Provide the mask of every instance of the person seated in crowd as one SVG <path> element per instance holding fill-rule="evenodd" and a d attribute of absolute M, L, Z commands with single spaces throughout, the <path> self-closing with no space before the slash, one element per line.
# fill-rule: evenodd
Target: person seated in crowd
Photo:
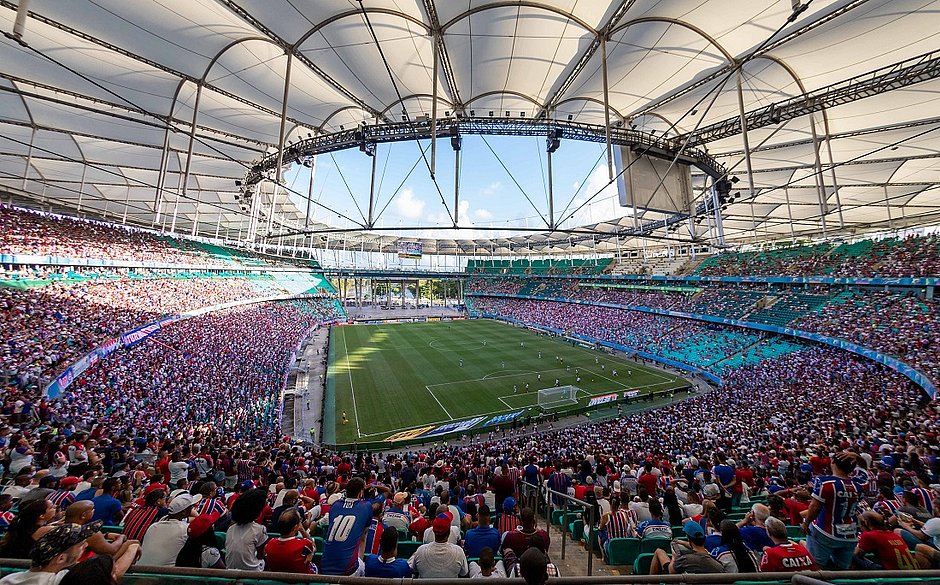
<path fill-rule="evenodd" d="M 672 533 L 671 525 L 663 519 L 663 509 L 661 503 L 655 499 L 649 501 L 649 512 L 651 517 L 649 520 L 641 521 L 636 528 L 636 533 L 639 538 L 663 538 L 672 539 Z"/>
<path fill-rule="evenodd" d="M 454 578 L 467 576 L 469 572 L 467 557 L 460 546 L 449 542 L 452 526 L 452 520 L 448 511 L 437 515 L 432 524 L 431 530 L 435 541 L 420 545 L 407 563 L 417 577 L 424 578 Z"/>
<path fill-rule="evenodd" d="M 765 526 L 766 521 L 770 515 L 770 511 L 769 507 L 763 504 L 758 503 L 753 505 L 750 511 L 746 514 L 744 519 L 737 523 L 741 536 L 749 550 L 757 552 L 761 551 L 766 547 L 772 545 Z"/>
<path fill-rule="evenodd" d="M 268 540 L 264 547 L 265 570 L 269 571 L 308 574 L 317 574 L 317 568 L 312 561 L 315 550 L 314 541 L 307 535 L 301 536 L 302 524 L 301 514 L 296 507 L 292 506 L 278 515 L 278 519 L 274 526 L 279 536 Z"/>
<path fill-rule="evenodd" d="M 135 550 L 140 546 L 138 541 L 128 539 L 124 534 L 105 534 L 100 531 L 101 522 L 92 520 L 94 509 L 93 504 L 87 500 L 75 503 L 67 508 L 64 515 L 64 523 L 70 523 L 83 526 L 88 525 L 94 525 L 98 529 L 87 538 L 87 551 L 99 555 L 108 555 L 114 557 L 120 557 L 131 547 L 136 545 Z"/>
<path fill-rule="evenodd" d="M 406 559 L 397 558 L 397 553 L 399 538 L 398 531 L 394 529 L 383 531 L 381 538 L 381 553 L 366 555 L 364 562 L 365 566 L 364 577 L 396 578 L 406 578 L 412 576 L 412 569 Z"/>
<path fill-rule="evenodd" d="M 123 533 L 129 539 L 138 541 L 142 543 L 147 531 L 151 525 L 167 516 L 168 512 L 166 500 L 166 486 L 158 483 L 152 483 L 145 488 L 143 494 L 143 505 L 139 505 L 128 510 L 122 521 Z"/>
<path fill-rule="evenodd" d="M 491 519 L 490 507 L 484 504 L 477 511 L 478 522 L 477 526 L 467 531 L 464 540 L 464 549 L 468 558 L 479 557 L 484 548 L 489 548 L 492 550 L 498 550 L 500 543 L 500 535 L 498 531 L 490 525 Z"/>
<path fill-rule="evenodd" d="M 723 565 L 725 572 L 730 573 L 752 573 L 757 572 L 758 563 L 753 552 L 746 546 L 737 524 L 725 519 L 721 524 L 721 544 L 710 551 L 711 555 Z"/>
<path fill-rule="evenodd" d="M 57 526 L 40 538 L 30 555 L 31 567 L 28 571 L 10 574 L 0 580 L 1 585 L 73 585 L 91 583 L 106 585 L 116 584 L 134 561 L 138 552 L 136 544 L 128 548 L 124 555 L 116 559 L 108 555 L 98 555 L 84 561 L 79 562 L 85 552 L 87 538 L 98 529 L 93 525 L 83 526 L 69 523 Z"/>
<path fill-rule="evenodd" d="M 546 551 L 550 545 L 550 538 L 549 534 L 545 529 L 537 527 L 535 513 L 532 508 L 523 508 L 520 514 L 520 519 L 521 525 L 514 530 L 503 535 L 502 544 L 502 550 L 511 549 L 517 556 L 521 556 L 532 544 L 533 539 L 538 536 L 544 544 Z"/>
<path fill-rule="evenodd" d="M 49 525 L 57 518 L 57 508 L 50 502 L 46 500 L 34 500 L 20 508 L 0 542 L 0 558 L 24 559 L 29 558 L 37 540 L 53 528 Z"/>
<path fill-rule="evenodd" d="M 886 525 L 885 518 L 880 513 L 869 510 L 862 513 L 859 518 L 860 534 L 854 557 L 853 564 L 856 568 L 870 570 L 908 570 L 916 568 L 916 564 L 906 542 Z M 870 560 L 865 555 L 870 555 L 874 558 Z"/>
<path fill-rule="evenodd" d="M 253 489 L 241 494 L 231 507 L 232 525 L 227 529 L 225 544 L 226 556 L 225 560 L 227 568 L 254 571 L 263 571 L 265 566 L 264 553 L 264 547 L 268 539 L 266 528 L 262 523 L 257 522 L 267 505 L 265 491 L 260 489 Z"/>
<path fill-rule="evenodd" d="M 214 529 L 214 525 L 219 519 L 218 511 L 205 514 L 200 514 L 190 520 L 187 529 L 188 538 L 176 557 L 175 566 L 179 567 L 224 569 L 226 567 Z"/>
<path fill-rule="evenodd" d="M 145 534 L 141 551 L 140 564 L 158 566 L 174 566 L 179 553 L 188 540 L 188 523 L 194 507 L 199 501 L 189 494 L 181 494 L 170 502 L 167 516 L 151 524 Z"/>
<path fill-rule="evenodd" d="M 771 517 L 765 521 L 766 528 L 773 545 L 764 549 L 764 553 L 759 567 L 761 572 L 785 572 L 814 571 L 819 569 L 809 550 L 801 544 L 790 540 L 787 534 L 786 525 L 779 519 Z"/>
<path fill-rule="evenodd" d="M 682 526 L 688 540 L 677 539 L 672 541 L 672 557 L 661 549 L 656 549 L 650 568 L 650 574 L 654 575 L 663 574 L 686 574 L 721 573 L 725 572 L 724 566 L 710 555 L 709 551 L 705 549 L 705 533 L 700 523 L 689 520 Z"/>

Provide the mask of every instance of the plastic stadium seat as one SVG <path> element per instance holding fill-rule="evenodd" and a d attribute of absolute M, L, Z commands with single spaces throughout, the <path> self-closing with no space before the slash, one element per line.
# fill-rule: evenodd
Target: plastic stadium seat
<path fill-rule="evenodd" d="M 633 567 L 633 574 L 638 575 L 648 575 L 650 571 L 650 568 L 655 554 L 647 553 L 641 553 L 634 562 Z"/>
<path fill-rule="evenodd" d="M 661 549 L 668 553 L 671 549 L 671 539 L 663 538 L 645 538 L 640 540 L 641 553 L 652 553 L 656 550 Z"/>
<path fill-rule="evenodd" d="M 640 539 L 636 538 L 613 538 L 608 541 L 606 545 L 607 549 L 607 564 L 612 565 L 623 565 L 632 566 L 634 562 L 640 554 Z"/>
<path fill-rule="evenodd" d="M 215 533 L 217 542 L 220 549 L 224 551 L 225 547 L 227 533 L 225 532 L 216 531 Z"/>
<path fill-rule="evenodd" d="M 400 558 L 407 559 L 411 557 L 417 549 L 423 543 L 415 541 L 403 541 L 398 543 L 398 557 Z"/>
<path fill-rule="evenodd" d="M 560 509 L 556 509 L 552 511 L 551 524 L 553 525 L 560 526 L 562 523 L 562 518 L 565 514 L 565 510 Z"/>
<path fill-rule="evenodd" d="M 584 522 L 580 519 L 576 519 L 568 525 L 571 539 L 575 541 L 582 540 L 583 538 L 584 526 Z"/>
<path fill-rule="evenodd" d="M 800 526 L 787 526 L 786 529 L 788 537 L 792 538 L 796 538 L 805 537 L 805 536 Z"/>
<path fill-rule="evenodd" d="M 686 536 L 683 526 L 672 526 L 672 536 L 675 540 L 675 538 L 685 538 Z"/>

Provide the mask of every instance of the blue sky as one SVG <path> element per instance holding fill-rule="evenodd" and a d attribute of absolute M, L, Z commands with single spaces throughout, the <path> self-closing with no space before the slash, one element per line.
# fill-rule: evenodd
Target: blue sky
<path fill-rule="evenodd" d="M 545 137 L 485 137 L 467 135 L 462 138 L 459 225 L 470 229 L 456 233 L 449 229 L 451 222 L 414 141 L 378 145 L 376 179 L 376 225 L 388 227 L 421 225 L 442 227 L 408 235 L 431 237 L 486 237 L 511 233 L 513 227 L 545 227 L 539 215 L 548 216 Z M 314 199 L 351 218 L 361 221 L 361 215 L 367 215 L 372 160 L 357 149 L 317 156 L 313 190 Z M 561 147 L 553 156 L 553 168 L 556 222 L 562 218 L 562 211 L 576 193 L 575 202 L 569 206 L 566 217 L 582 202 L 603 187 L 607 181 L 605 145 L 563 139 Z M 627 211 L 617 205 L 615 188 L 610 187 L 566 222 L 567 227 L 620 217 Z M 448 136 L 437 141 L 437 182 L 452 213 L 454 194 L 454 155 Z M 309 176 L 306 168 L 296 165 L 284 177 L 291 189 L 303 193 L 307 192 Z M 340 227 L 354 227 L 344 218 L 313 205 L 310 217 Z M 501 227 L 497 233 L 471 229 L 478 226 Z M 298 209 L 305 209 L 305 201 L 295 197 Z M 538 210 L 527 202 L 520 185 Z M 430 141 L 421 141 L 421 147 L 428 147 Z M 354 194 L 359 210 L 349 194 Z M 425 154 L 430 162 L 430 148 Z"/>

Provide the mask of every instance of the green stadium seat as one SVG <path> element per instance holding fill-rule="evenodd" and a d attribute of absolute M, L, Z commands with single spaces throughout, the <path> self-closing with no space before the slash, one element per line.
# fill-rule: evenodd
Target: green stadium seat
<path fill-rule="evenodd" d="M 571 540 L 577 541 L 583 539 L 584 521 L 580 519 L 577 519 L 572 522 L 568 524 L 569 531 Z"/>
<path fill-rule="evenodd" d="M 787 526 L 786 529 L 788 537 L 792 538 L 796 538 L 805 537 L 805 536 L 800 526 Z"/>
<path fill-rule="evenodd" d="M 636 538 L 613 538 L 608 541 L 606 545 L 607 553 L 607 565 L 623 565 L 632 566 L 634 562 L 640 554 L 640 539 Z"/>
<path fill-rule="evenodd" d="M 226 541 L 227 533 L 225 532 L 216 531 L 215 533 L 218 545 L 220 549 L 224 550 Z"/>
<path fill-rule="evenodd" d="M 415 541 L 403 541 L 398 543 L 398 558 L 408 559 L 412 556 L 417 549 L 423 543 Z"/>
<path fill-rule="evenodd" d="M 650 573 L 650 569 L 654 556 L 652 553 L 640 553 L 634 562 L 633 567 L 633 574 L 638 575 L 647 575 Z"/>
<path fill-rule="evenodd" d="M 675 538 L 685 538 L 686 536 L 683 526 L 672 526 L 672 536 L 675 540 Z"/>
<path fill-rule="evenodd" d="M 668 553 L 671 549 L 671 539 L 663 538 L 643 538 L 640 543 L 640 549 L 641 553 L 652 553 L 658 549 L 666 551 Z"/>
<path fill-rule="evenodd" d="M 123 534 L 123 526 L 101 526 L 101 532 L 107 534 Z"/>

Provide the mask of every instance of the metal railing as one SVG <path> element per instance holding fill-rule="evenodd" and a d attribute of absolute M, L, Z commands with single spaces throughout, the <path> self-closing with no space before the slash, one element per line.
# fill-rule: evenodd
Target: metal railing
<path fill-rule="evenodd" d="M 586 577 L 582 576 L 550 578 L 549 583 L 553 585 L 653 585 L 657 584 L 680 585 L 729 585 L 740 581 L 790 583 L 794 585 L 829 585 L 834 580 L 840 581 L 886 579 L 919 579 L 925 582 L 940 582 L 940 570 L 921 571 L 817 571 L 798 573 L 740 573 L 653 575 L 625 575 Z M 300 583 L 350 585 L 459 585 L 464 579 L 377 578 L 307 575 L 288 573 L 147 566 L 133 566 L 121 581 L 122 585 L 133 585 L 145 583 L 193 583 L 193 577 L 211 579 L 214 585 L 249 585 L 255 582 L 295 584 Z M 30 561 L 19 559 L 0 559 L 0 569 L 4 576 L 14 570 L 29 569 Z M 518 585 L 524 581 L 520 579 L 499 578 L 486 581 L 495 585 Z"/>
<path fill-rule="evenodd" d="M 546 521 L 546 533 L 551 531 L 551 519 L 556 508 L 563 510 L 561 526 L 562 539 L 561 546 L 561 560 L 565 559 L 568 528 L 567 513 L 577 513 L 576 508 L 582 508 L 581 512 L 585 530 L 590 530 L 589 535 L 585 540 L 585 548 L 587 552 L 586 576 L 593 576 L 593 547 L 592 540 L 595 530 L 595 515 L 596 511 L 595 505 L 564 493 L 553 490 L 541 485 L 534 485 L 521 480 L 522 489 L 521 494 L 522 499 L 538 514 L 540 506 L 544 506 Z M 556 499 L 564 501 L 567 505 L 559 506 L 555 505 Z"/>

